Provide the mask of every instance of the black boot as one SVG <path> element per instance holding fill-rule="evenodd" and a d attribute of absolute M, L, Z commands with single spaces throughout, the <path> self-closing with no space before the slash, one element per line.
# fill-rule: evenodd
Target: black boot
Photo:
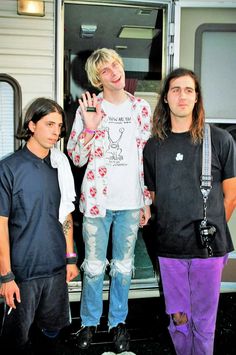
<path fill-rule="evenodd" d="M 86 327 L 82 327 L 77 333 L 76 335 L 77 341 L 76 339 L 77 344 L 80 349 L 87 349 L 90 345 L 91 343 L 96 330 L 96 327 L 94 326 L 84 326 Z"/>
<path fill-rule="evenodd" d="M 120 353 L 126 351 L 128 351 L 130 347 L 129 340 L 130 342 L 130 336 L 126 328 L 125 324 L 121 323 L 120 323 L 115 327 L 111 328 L 111 333 L 113 337 L 113 340 L 115 348 L 116 353 Z"/>

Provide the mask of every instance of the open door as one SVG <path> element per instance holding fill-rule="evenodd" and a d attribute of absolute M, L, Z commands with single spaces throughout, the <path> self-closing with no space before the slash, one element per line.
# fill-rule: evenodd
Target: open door
<path fill-rule="evenodd" d="M 93 50 L 104 47 L 115 49 L 122 57 L 125 65 L 126 77 L 126 90 L 138 96 L 144 97 L 150 104 L 153 111 L 157 101 L 158 92 L 163 75 L 165 75 L 170 62 L 167 49 L 169 38 L 170 5 L 172 1 L 158 2 L 154 1 L 145 6 L 129 1 L 116 2 L 112 1 L 102 2 L 94 1 L 91 5 L 91 1 L 64 1 L 57 11 L 61 11 L 61 20 L 64 25 L 64 61 L 63 65 L 64 85 L 63 99 L 68 121 L 68 129 L 70 133 L 78 103 L 78 99 L 85 90 L 96 93 L 96 89 L 91 86 L 87 79 L 84 67 L 87 59 Z M 157 268 L 155 254 L 155 241 L 152 234 L 152 225 L 139 232 L 135 253 L 135 276 L 132 281 L 130 292 L 130 297 L 150 297 L 158 295 L 159 289 Z M 75 232 L 74 236 L 81 264 L 83 260 L 83 245 L 81 229 L 82 217 L 77 206 L 74 216 Z M 70 300 L 77 300 L 80 295 L 81 283 L 80 278 L 70 283 Z M 80 187 L 85 169 L 72 166 L 76 184 L 77 195 L 80 196 Z M 109 281 L 108 275 L 104 282 L 104 298 L 108 297 Z M 66 138 L 65 147 L 67 142 Z"/>

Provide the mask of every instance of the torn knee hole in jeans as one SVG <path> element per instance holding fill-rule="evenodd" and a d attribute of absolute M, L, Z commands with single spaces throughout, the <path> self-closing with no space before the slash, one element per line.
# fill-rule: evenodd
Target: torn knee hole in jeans
<path fill-rule="evenodd" d="M 105 272 L 106 268 L 109 263 L 107 259 L 104 263 L 104 261 L 95 260 L 91 261 L 85 259 L 82 264 L 81 267 L 82 271 L 83 269 L 85 273 L 88 277 L 95 277 L 101 275 Z"/>
<path fill-rule="evenodd" d="M 114 276 L 118 273 L 126 275 L 129 275 L 134 272 L 134 270 L 133 259 L 132 259 L 114 260 L 113 258 L 110 263 L 111 268 L 110 272 L 110 276 Z"/>
<path fill-rule="evenodd" d="M 188 322 L 188 318 L 186 314 L 187 313 L 181 312 L 176 312 L 178 313 L 171 314 L 172 319 L 174 324 L 177 326 L 185 324 Z"/>

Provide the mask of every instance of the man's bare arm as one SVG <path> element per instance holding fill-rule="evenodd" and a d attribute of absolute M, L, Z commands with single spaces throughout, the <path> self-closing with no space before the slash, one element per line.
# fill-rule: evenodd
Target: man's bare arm
<path fill-rule="evenodd" d="M 226 217 L 226 221 L 228 222 L 236 206 L 236 177 L 235 177 L 233 178 L 232 178 L 224 180 L 222 184 L 224 196 L 224 204 Z"/>

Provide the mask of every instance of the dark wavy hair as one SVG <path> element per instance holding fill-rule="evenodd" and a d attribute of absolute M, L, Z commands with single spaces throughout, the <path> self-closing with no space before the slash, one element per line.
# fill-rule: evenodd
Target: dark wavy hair
<path fill-rule="evenodd" d="M 166 98 L 168 93 L 171 80 L 184 76 L 190 76 L 194 81 L 195 85 L 195 89 L 197 96 L 197 101 L 195 104 L 192 115 L 192 123 L 190 128 L 190 132 L 192 139 L 193 143 L 201 142 L 203 138 L 204 125 L 205 119 L 205 114 L 203 106 L 203 102 L 200 84 L 196 75 L 193 71 L 183 68 L 177 68 L 167 75 L 164 81 L 158 102 L 153 115 L 153 135 L 158 137 L 162 140 L 166 138 L 168 134 L 171 130 L 171 122 L 170 109 L 168 103 L 166 103 Z"/>
<path fill-rule="evenodd" d="M 60 137 L 61 138 L 65 137 L 66 133 L 66 118 L 65 113 L 63 109 L 58 103 L 51 99 L 50 99 L 42 97 L 34 100 L 29 106 L 26 112 L 24 121 L 23 126 L 19 133 L 16 136 L 18 139 L 28 141 L 29 139 L 33 134 L 30 130 L 28 126 L 30 121 L 36 123 L 45 116 L 53 112 L 58 112 L 62 117 L 63 124 L 62 125 Z"/>

